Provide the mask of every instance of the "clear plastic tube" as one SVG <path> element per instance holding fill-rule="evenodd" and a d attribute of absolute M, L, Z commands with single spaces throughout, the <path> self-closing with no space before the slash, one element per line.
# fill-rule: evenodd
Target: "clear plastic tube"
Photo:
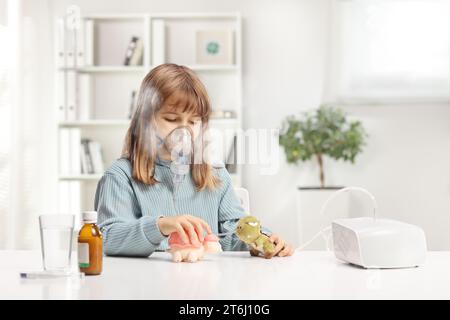
<path fill-rule="evenodd" d="M 373 218 L 376 222 L 377 215 L 376 217 L 378 206 L 375 197 L 367 190 L 361 187 L 351 186 L 352 187 L 347 187 L 337 191 L 330 195 L 324 203 L 321 208 L 320 212 L 320 216 L 323 222 L 323 218 L 326 213 L 326 210 L 331 201 L 335 199 L 338 196 L 344 193 L 352 191 L 356 191 L 361 192 L 367 195 L 371 199 L 373 207 Z M 326 232 L 331 232 L 331 226 L 325 227 L 322 222 L 321 228 L 319 232 L 315 234 L 312 238 L 297 248 L 297 250 L 302 250 L 309 245 L 320 236 L 322 236 L 325 242 L 327 250 L 330 251 L 330 246 L 329 244 L 331 236 L 326 234 Z"/>

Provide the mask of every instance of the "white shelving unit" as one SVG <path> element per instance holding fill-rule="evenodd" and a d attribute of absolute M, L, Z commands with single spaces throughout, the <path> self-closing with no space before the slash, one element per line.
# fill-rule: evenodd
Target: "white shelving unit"
<path fill-rule="evenodd" d="M 213 111 L 231 111 L 234 118 L 212 118 L 209 127 L 221 130 L 239 130 L 242 126 L 242 77 L 241 18 L 240 13 L 169 13 L 118 14 L 92 14 L 81 17 L 79 25 L 74 28 L 63 18 L 56 23 L 56 58 L 58 62 L 55 70 L 56 106 L 58 110 L 58 121 L 57 125 L 60 138 L 58 154 L 59 158 L 59 172 L 58 180 L 63 189 L 70 185 L 69 199 L 59 196 L 59 210 L 77 214 L 83 210 L 92 210 L 97 181 L 102 177 L 102 173 L 86 174 L 80 171 L 72 172 L 61 172 L 60 168 L 64 166 L 61 160 L 61 154 L 66 148 L 61 141 L 61 130 L 74 129 L 80 139 L 87 138 L 97 141 L 101 144 L 105 168 L 109 167 L 114 160 L 120 157 L 123 141 L 130 121 L 127 116 L 130 104 L 132 91 L 138 91 L 142 78 L 155 66 L 164 62 L 169 62 L 186 65 L 197 73 L 207 88 L 212 103 Z M 196 40 L 196 32 L 202 30 L 231 30 L 233 34 L 233 64 L 198 64 L 195 58 Z M 132 66 L 123 65 L 126 50 L 133 35 L 143 40 L 143 54 L 142 65 Z M 241 174 L 239 166 L 229 168 L 235 185 L 241 185 Z M 164 25 L 162 48 L 161 41 L 154 29 L 155 24 Z M 153 61 L 157 58 L 152 55 L 155 49 L 164 51 L 164 61 Z M 82 78 L 88 85 L 80 85 Z M 239 149 L 234 141 L 234 151 Z"/>

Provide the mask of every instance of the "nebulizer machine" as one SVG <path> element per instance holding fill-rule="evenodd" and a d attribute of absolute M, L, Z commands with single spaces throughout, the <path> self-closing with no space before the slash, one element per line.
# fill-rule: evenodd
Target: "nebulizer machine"
<path fill-rule="evenodd" d="M 363 188 L 359 187 L 346 187 L 332 194 L 324 203 L 320 212 L 321 218 L 325 215 L 328 205 L 337 197 L 345 193 L 357 191 L 364 194 L 370 198 L 373 209 L 371 217 L 348 218 L 334 220 L 330 226 L 322 228 L 314 237 L 299 248 L 302 249 L 306 247 L 317 238 L 321 236 L 324 238 L 327 245 L 327 249 L 330 249 L 330 236 L 326 235 L 331 231 L 332 247 L 335 257 L 339 260 L 365 268 L 374 268 L 381 269 L 418 267 L 424 264 L 427 248 L 425 234 L 420 227 L 406 223 L 389 219 L 384 219 L 377 217 L 377 212 L 378 206 L 375 198 L 370 192 Z"/>

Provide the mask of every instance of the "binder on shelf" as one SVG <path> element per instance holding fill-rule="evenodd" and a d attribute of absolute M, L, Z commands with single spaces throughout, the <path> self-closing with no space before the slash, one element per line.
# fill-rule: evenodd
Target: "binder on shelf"
<path fill-rule="evenodd" d="M 59 148 L 59 171 L 60 175 L 69 175 L 71 170 L 70 163 L 70 129 L 68 128 L 60 128 L 59 131 L 59 142 L 58 140 Z"/>
<path fill-rule="evenodd" d="M 66 93 L 67 93 L 66 100 L 66 121 L 73 121 L 77 120 L 76 109 L 77 100 L 76 96 L 77 90 L 77 84 L 76 82 L 77 76 L 76 72 L 72 71 L 67 71 L 66 74 L 66 88 L 67 86 Z"/>
<path fill-rule="evenodd" d="M 164 20 L 160 19 L 155 19 L 152 23 L 152 40 L 153 38 L 152 47 L 152 64 L 155 66 L 165 63 L 165 25 Z"/>
<path fill-rule="evenodd" d="M 81 172 L 81 164 L 80 157 L 81 147 L 80 143 L 81 139 L 81 134 L 80 129 L 76 128 L 70 128 L 69 134 L 70 138 L 70 174 L 75 175 L 79 175 Z"/>
<path fill-rule="evenodd" d="M 72 68 L 76 66 L 75 60 L 76 50 L 76 36 L 74 28 L 69 28 L 69 23 L 66 18 L 65 20 L 64 18 L 64 35 L 65 51 L 66 55 L 65 60 L 65 67 L 70 68 Z"/>
<path fill-rule="evenodd" d="M 65 121 L 67 117 L 66 113 L 67 111 L 65 98 L 66 96 L 66 72 L 62 71 L 58 71 L 56 75 L 56 83 L 55 87 L 56 93 L 56 99 L 57 107 L 58 121 L 63 122 L 61 121 Z"/>
<path fill-rule="evenodd" d="M 84 51 L 84 62 L 86 66 L 93 66 L 94 64 L 94 21 L 90 19 L 88 19 L 83 21 L 84 29 L 83 39 Z"/>
<path fill-rule="evenodd" d="M 56 24 L 56 32 L 55 36 L 56 40 L 56 51 L 57 49 L 56 56 L 56 64 L 58 68 L 64 68 L 66 65 L 65 58 L 66 60 L 65 45 L 65 24 L 64 19 L 57 19 Z"/>
<path fill-rule="evenodd" d="M 60 128 L 59 131 L 59 175 L 79 175 L 81 172 L 81 148 L 80 144 L 81 138 L 81 132 L 79 128 Z"/>
<path fill-rule="evenodd" d="M 84 21 L 80 21 L 80 22 L 75 30 L 76 45 L 76 49 L 75 62 L 76 67 L 83 67 L 85 64 L 85 25 Z"/>
<path fill-rule="evenodd" d="M 92 82 L 91 75 L 82 73 L 80 73 L 77 78 L 78 82 L 77 89 L 78 87 L 77 95 L 77 99 L 76 108 L 78 112 L 77 117 L 78 120 L 83 121 L 89 120 L 91 117 L 90 113 L 92 101 Z"/>

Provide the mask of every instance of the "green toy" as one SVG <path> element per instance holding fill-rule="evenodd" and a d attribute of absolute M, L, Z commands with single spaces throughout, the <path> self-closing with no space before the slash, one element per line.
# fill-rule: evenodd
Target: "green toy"
<path fill-rule="evenodd" d="M 251 247 L 250 254 L 253 256 L 257 256 L 261 253 L 267 258 L 271 257 L 275 249 L 274 245 L 269 238 L 269 237 L 261 232 L 261 225 L 258 219 L 252 216 L 247 216 L 240 219 L 237 226 L 236 230 L 236 234 L 240 239 Z"/>

